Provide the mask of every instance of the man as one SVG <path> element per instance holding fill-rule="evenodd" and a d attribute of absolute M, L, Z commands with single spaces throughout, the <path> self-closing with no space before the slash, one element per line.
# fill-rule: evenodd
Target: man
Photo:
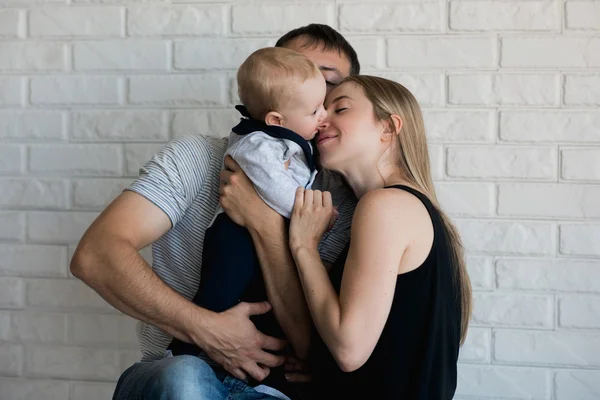
<path fill-rule="evenodd" d="M 301 358 L 306 355 L 310 324 L 310 316 L 303 300 L 302 290 L 287 244 L 287 232 L 283 220 L 262 202 L 241 170 L 231 163 L 227 163 L 234 172 L 220 172 L 227 144 L 225 140 L 195 135 L 174 140 L 152 158 L 140 172 L 140 177 L 105 209 L 83 236 L 71 262 L 71 272 L 95 290 L 115 308 L 143 322 L 141 340 L 142 362 L 135 364 L 122 374 L 115 392 L 114 399 L 145 398 L 191 399 L 196 398 L 218 398 L 216 388 L 225 381 L 223 376 L 216 377 L 209 364 L 214 361 L 227 372 L 240 380 L 252 378 L 260 382 L 269 375 L 270 369 L 282 365 L 284 357 L 271 353 L 283 348 L 286 342 L 261 334 L 248 317 L 268 312 L 271 308 L 296 354 Z M 237 223 L 249 229 L 258 253 L 270 303 L 242 303 L 222 313 L 210 312 L 189 302 L 198 288 L 204 234 L 218 206 L 221 189 L 225 210 L 236 204 L 240 214 L 230 216 Z M 330 90 L 346 76 L 359 73 L 359 64 L 354 50 L 341 35 L 328 26 L 313 24 L 287 33 L 276 44 L 304 54 L 319 66 Z M 333 262 L 348 240 L 350 223 L 356 199 L 349 190 L 330 174 L 320 173 L 313 187 L 331 191 L 340 213 L 339 221 L 322 241 L 321 254 L 325 261 Z M 202 348 L 211 360 L 188 356 L 165 357 L 165 351 L 173 336 Z M 139 255 L 139 250 L 153 243 L 153 268 Z"/>

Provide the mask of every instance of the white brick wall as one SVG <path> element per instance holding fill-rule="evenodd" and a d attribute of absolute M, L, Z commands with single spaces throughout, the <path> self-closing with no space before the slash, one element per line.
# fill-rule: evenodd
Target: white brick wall
<path fill-rule="evenodd" d="M 589 400 L 600 396 L 600 0 L 521 0 L 499 1 L 459 0 L 263 0 L 0 0 L 0 399 L 96 400 L 110 398 L 118 375 L 139 356 L 134 321 L 111 308 L 98 295 L 68 274 L 68 261 L 81 234 L 102 209 L 137 175 L 139 167 L 170 139 L 195 132 L 224 136 L 236 120 L 234 79 L 237 66 L 255 48 L 272 45 L 285 31 L 310 22 L 328 23 L 343 32 L 359 53 L 364 72 L 397 80 L 413 91 L 423 106 L 438 197 L 462 231 L 475 298 L 471 332 L 460 355 L 458 399 Z"/>

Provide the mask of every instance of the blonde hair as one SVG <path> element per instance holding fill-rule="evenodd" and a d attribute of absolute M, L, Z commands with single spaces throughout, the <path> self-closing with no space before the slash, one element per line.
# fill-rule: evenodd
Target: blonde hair
<path fill-rule="evenodd" d="M 266 47 L 253 52 L 242 64 L 237 72 L 238 92 L 241 102 L 248 110 L 251 116 L 256 119 L 263 119 L 269 111 L 278 111 L 282 105 L 289 101 L 294 95 L 294 85 L 290 85 L 291 78 L 300 84 L 320 73 L 318 67 L 311 61 L 303 55 L 293 50 L 277 47 Z"/>
<path fill-rule="evenodd" d="M 472 306 L 472 296 L 470 279 L 467 272 L 460 235 L 454 225 L 446 214 L 440 208 L 432 181 L 427 143 L 424 124 L 421 111 L 418 103 L 410 91 L 400 84 L 384 78 L 363 75 L 347 77 L 343 82 L 352 82 L 362 88 L 366 96 L 373 105 L 375 117 L 380 121 L 388 121 L 391 127 L 395 126 L 390 115 L 398 115 L 403 123 L 399 133 L 397 131 L 396 167 L 404 174 L 404 178 L 417 189 L 429 198 L 440 215 L 448 238 L 454 283 L 461 311 L 461 336 L 460 343 L 463 344 L 466 337 Z"/>

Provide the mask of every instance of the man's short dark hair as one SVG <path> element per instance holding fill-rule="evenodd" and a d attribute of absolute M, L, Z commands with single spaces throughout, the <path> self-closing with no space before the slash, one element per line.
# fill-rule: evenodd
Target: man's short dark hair
<path fill-rule="evenodd" d="M 307 46 L 322 46 L 323 49 L 329 51 L 338 51 L 340 55 L 345 55 L 351 63 L 350 75 L 358 75 L 360 72 L 360 66 L 356 52 L 346 39 L 338 32 L 328 25 L 320 24 L 309 24 L 309 25 L 295 29 L 287 33 L 276 42 L 275 47 L 283 47 L 294 39 L 301 37 L 306 40 Z"/>

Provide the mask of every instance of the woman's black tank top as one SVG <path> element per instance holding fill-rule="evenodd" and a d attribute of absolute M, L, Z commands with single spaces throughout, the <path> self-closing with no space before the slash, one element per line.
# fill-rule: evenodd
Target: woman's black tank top
<path fill-rule="evenodd" d="M 392 306 L 385 326 L 371 356 L 361 368 L 349 373 L 342 372 L 317 334 L 310 357 L 310 364 L 315 376 L 315 398 L 330 399 L 363 399 L 442 400 L 452 399 L 456 389 L 461 320 L 459 295 L 453 279 L 453 268 L 447 236 L 440 215 L 425 195 L 407 186 L 397 185 L 388 187 L 406 191 L 414 195 L 425 205 L 433 224 L 434 238 L 431 250 L 425 261 L 415 270 L 398 275 Z M 349 244 L 339 257 L 329 273 L 334 287 L 339 294 L 343 270 L 349 248 Z"/>

